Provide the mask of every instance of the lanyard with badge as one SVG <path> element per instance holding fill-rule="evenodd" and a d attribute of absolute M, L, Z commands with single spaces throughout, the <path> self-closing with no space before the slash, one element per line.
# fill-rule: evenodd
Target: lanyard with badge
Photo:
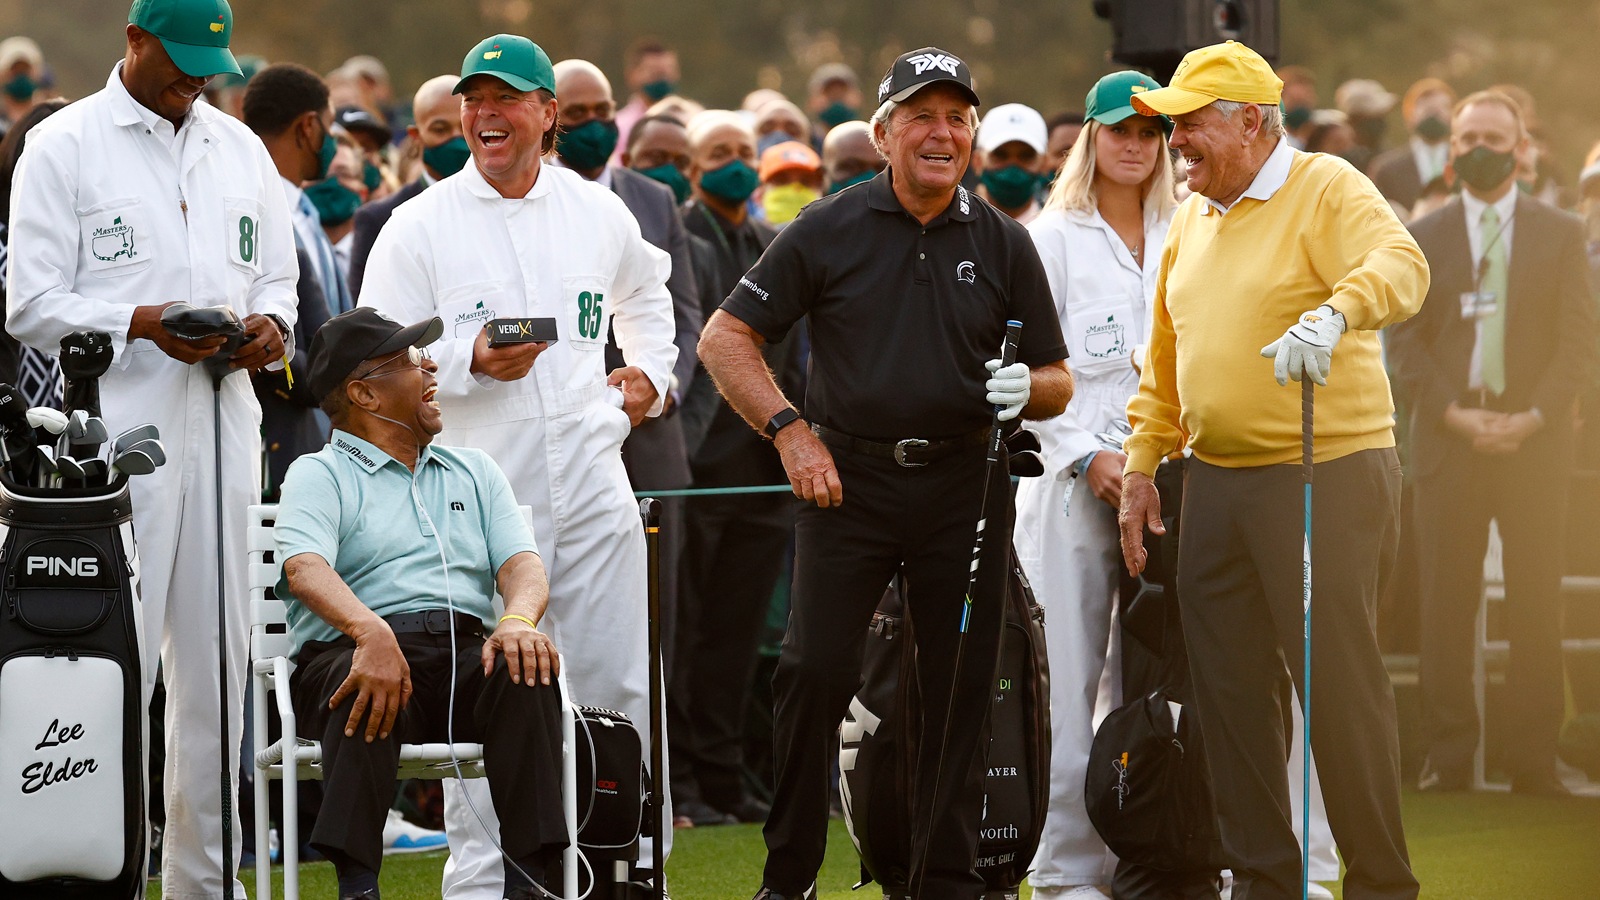
<path fill-rule="evenodd" d="M 1514 212 L 1485 244 L 1479 256 L 1478 264 L 1473 269 L 1473 291 L 1461 293 L 1459 298 L 1462 320 L 1479 322 L 1495 314 L 1498 310 L 1499 298 L 1496 293 L 1482 290 L 1482 283 L 1487 274 L 1490 253 L 1500 241 L 1502 237 L 1514 222 L 1515 216 Z"/>

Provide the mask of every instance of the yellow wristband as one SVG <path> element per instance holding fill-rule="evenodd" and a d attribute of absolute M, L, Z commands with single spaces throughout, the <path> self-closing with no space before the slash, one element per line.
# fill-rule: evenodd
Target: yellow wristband
<path fill-rule="evenodd" d="M 515 614 L 507 614 L 500 618 L 499 623 L 502 623 L 508 619 L 520 620 L 536 630 L 537 626 L 536 623 L 526 617 Z"/>

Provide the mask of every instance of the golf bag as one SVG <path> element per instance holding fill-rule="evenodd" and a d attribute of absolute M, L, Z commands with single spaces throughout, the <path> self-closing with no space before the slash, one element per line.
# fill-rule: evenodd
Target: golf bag
<path fill-rule="evenodd" d="M 582 706 L 577 708 L 576 749 L 578 794 L 579 850 L 589 862 L 600 889 L 588 895 L 603 900 L 630 896 L 632 875 L 625 869 L 618 874 L 615 863 L 631 864 L 637 857 L 640 837 L 651 832 L 647 798 L 647 773 L 644 758 L 645 745 L 630 719 L 623 713 L 602 708 Z M 579 865 L 579 892 L 589 892 L 591 877 L 588 870 Z M 549 883 L 559 885 L 561 879 L 551 876 Z"/>
<path fill-rule="evenodd" d="M 891 900 L 907 898 L 910 878 L 913 786 L 921 712 L 911 618 L 907 614 L 903 582 L 899 579 L 889 587 L 872 619 L 863 666 L 863 683 L 841 728 L 840 789 L 847 827 L 861 859 L 861 885 L 877 880 Z M 1006 593 L 1005 626 L 999 662 L 999 677 L 989 710 L 989 744 L 984 808 L 976 870 L 986 883 L 986 899 L 1015 900 L 1041 835 L 1048 806 L 1051 736 L 1048 673 L 1042 610 L 1012 553 Z"/>
<path fill-rule="evenodd" d="M 0 607 L 0 833 L 0 896 L 30 900 L 133 900 L 144 896 L 147 849 L 147 724 L 143 700 L 143 635 L 137 559 L 126 478 L 119 476 L 108 486 L 67 491 L 28 488 L 0 479 Z"/>

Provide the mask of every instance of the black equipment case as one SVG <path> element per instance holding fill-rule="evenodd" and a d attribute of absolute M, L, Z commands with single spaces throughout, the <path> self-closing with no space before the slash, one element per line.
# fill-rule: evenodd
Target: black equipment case
<path fill-rule="evenodd" d="M 147 852 L 147 719 L 144 714 L 143 635 L 137 559 L 126 477 L 119 477 L 106 487 L 71 490 L 33 489 L 0 479 L 0 608 L 0 873 L 0 896 L 22 900 L 131 900 L 144 896 Z"/>

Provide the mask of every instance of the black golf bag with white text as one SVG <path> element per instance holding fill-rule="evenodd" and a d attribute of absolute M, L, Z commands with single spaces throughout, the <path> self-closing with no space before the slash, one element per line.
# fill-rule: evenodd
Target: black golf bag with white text
<path fill-rule="evenodd" d="M 877 881 L 891 900 L 906 899 L 910 879 L 913 789 L 921 711 L 912 624 L 905 601 L 903 580 L 895 579 L 872 618 L 863 665 L 863 682 L 840 729 L 840 791 L 847 827 L 861 859 L 861 884 Z M 975 871 L 986 881 L 985 900 L 1015 900 L 1041 836 L 1048 807 L 1051 736 L 1048 672 L 1042 611 L 1013 553 L 1010 560 L 999 674 L 990 705 L 985 803 Z"/>
<path fill-rule="evenodd" d="M 130 900 L 144 896 L 147 852 L 147 724 L 143 700 L 143 640 L 137 557 L 126 477 L 118 476 L 106 487 L 66 491 L 21 487 L 6 478 L 0 485 L 0 691 L 0 897 L 16 900 Z"/>

